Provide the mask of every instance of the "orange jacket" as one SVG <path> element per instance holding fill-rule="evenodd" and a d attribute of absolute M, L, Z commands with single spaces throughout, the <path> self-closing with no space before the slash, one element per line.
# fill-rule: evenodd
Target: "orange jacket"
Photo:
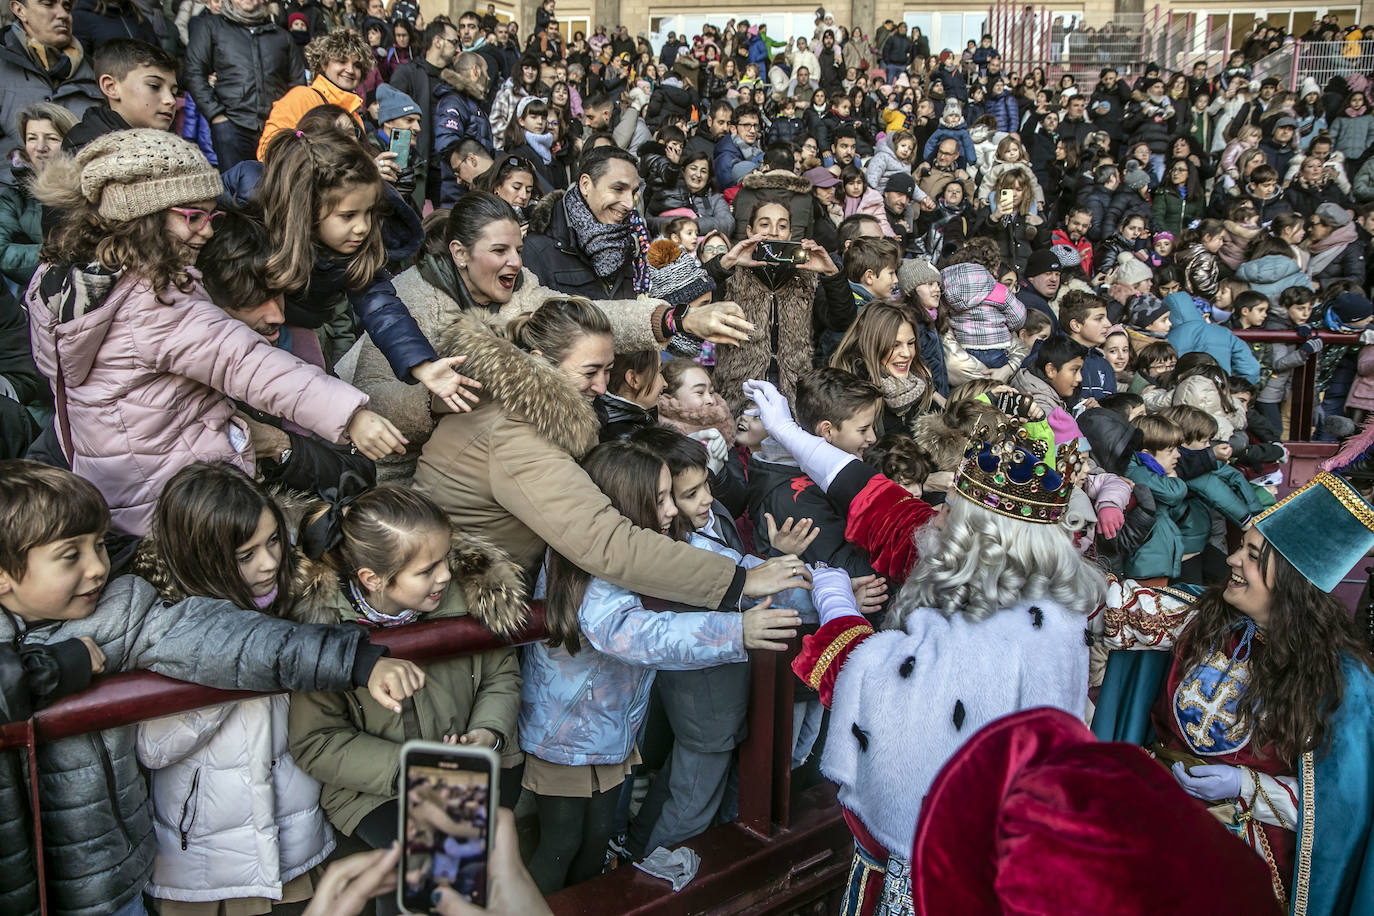
<path fill-rule="evenodd" d="M 364 103 L 356 93 L 340 88 L 321 75 L 316 77 L 310 85 L 294 87 L 274 103 L 257 149 L 257 159 L 262 161 L 268 142 L 281 129 L 294 129 L 299 120 L 309 111 L 322 104 L 333 104 L 343 108 L 350 113 L 361 128 L 363 124 L 360 114 Z"/>

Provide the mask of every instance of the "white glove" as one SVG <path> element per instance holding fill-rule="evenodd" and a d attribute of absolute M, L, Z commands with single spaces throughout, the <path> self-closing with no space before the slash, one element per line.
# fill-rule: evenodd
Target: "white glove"
<path fill-rule="evenodd" d="M 721 432 L 714 428 L 707 428 L 690 434 L 689 438 L 696 440 L 705 446 L 708 456 L 708 470 L 711 475 L 715 475 L 723 468 L 728 457 L 729 448 Z"/>
<path fill-rule="evenodd" d="M 848 572 L 839 567 L 818 567 L 812 569 L 812 601 L 817 611 L 822 626 L 833 620 L 846 616 L 862 616 L 858 606 Z"/>
<path fill-rule="evenodd" d="M 1374 329 L 1369 329 L 1361 332 L 1358 339 L 1360 344 L 1365 345 L 1369 345 L 1374 344 Z"/>
<path fill-rule="evenodd" d="M 743 385 L 744 394 L 758 405 L 759 417 L 766 430 L 798 463 L 802 472 L 811 478 L 823 491 L 827 491 L 841 470 L 851 462 L 858 462 L 858 458 L 805 431 L 793 420 L 787 399 L 768 381 L 748 380 Z"/>
<path fill-rule="evenodd" d="M 649 94 L 641 86 L 636 86 L 629 90 L 627 94 L 631 107 L 641 111 L 646 107 L 650 100 Z"/>

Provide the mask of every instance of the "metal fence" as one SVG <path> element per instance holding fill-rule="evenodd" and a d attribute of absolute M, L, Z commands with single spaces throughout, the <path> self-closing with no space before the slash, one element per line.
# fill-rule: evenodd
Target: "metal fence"
<path fill-rule="evenodd" d="M 1296 91 L 1306 77 L 1312 77 L 1323 90 L 1331 79 L 1338 76 L 1347 77 L 1356 74 L 1368 74 L 1374 67 L 1374 40 L 1363 41 L 1295 42 L 1289 81 L 1290 87 Z"/>

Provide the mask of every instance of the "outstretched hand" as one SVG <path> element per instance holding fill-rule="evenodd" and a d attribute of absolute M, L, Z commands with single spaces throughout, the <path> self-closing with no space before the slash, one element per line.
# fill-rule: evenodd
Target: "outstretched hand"
<path fill-rule="evenodd" d="M 769 544 L 782 554 L 802 555 L 821 533 L 811 518 L 803 518 L 796 521 L 790 516 L 786 518 L 780 529 L 771 513 L 765 513 L 765 518 Z"/>
<path fill-rule="evenodd" d="M 466 389 L 481 389 L 481 383 L 458 373 L 457 369 L 468 357 L 461 355 L 420 363 L 411 369 L 411 375 L 455 412 L 469 412 L 479 400 L 478 395 Z"/>

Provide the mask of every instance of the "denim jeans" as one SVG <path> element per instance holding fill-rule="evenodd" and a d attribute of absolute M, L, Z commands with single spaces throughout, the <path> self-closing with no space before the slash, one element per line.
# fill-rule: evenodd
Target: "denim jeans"
<path fill-rule="evenodd" d="M 112 916 L 146 916 L 147 911 L 144 906 L 142 895 L 140 894 L 112 914 Z"/>
<path fill-rule="evenodd" d="M 221 173 L 226 172 L 240 162 L 256 159 L 257 137 L 228 120 L 217 123 L 212 123 L 210 127 L 213 146 Z"/>

